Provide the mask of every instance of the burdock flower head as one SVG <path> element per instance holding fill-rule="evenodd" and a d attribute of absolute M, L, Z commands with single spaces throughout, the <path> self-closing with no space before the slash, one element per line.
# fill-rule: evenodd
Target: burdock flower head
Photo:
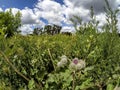
<path fill-rule="evenodd" d="M 74 58 L 73 61 L 73 63 L 77 65 L 79 61 L 78 58 Z"/>
<path fill-rule="evenodd" d="M 62 57 L 61 55 L 61 61 L 60 62 L 64 64 L 67 64 L 68 60 L 67 61 L 67 56 L 63 55 Z"/>
<path fill-rule="evenodd" d="M 58 67 L 63 67 L 67 64 L 68 60 L 67 61 L 67 56 L 64 55 L 60 57 L 61 59 L 57 64 Z"/>
<path fill-rule="evenodd" d="M 70 64 L 70 66 L 69 64 L 70 69 L 75 70 L 80 70 L 84 68 L 85 68 L 85 61 L 81 60 L 77 59 L 79 58 L 74 58 Z"/>

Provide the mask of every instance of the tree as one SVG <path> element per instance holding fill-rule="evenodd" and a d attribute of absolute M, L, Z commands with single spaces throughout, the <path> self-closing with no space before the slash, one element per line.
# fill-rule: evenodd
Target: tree
<path fill-rule="evenodd" d="M 14 15 L 12 13 L 12 9 L 8 10 L 10 11 L 4 12 L 0 12 L 0 25 L 1 27 L 0 28 L 4 33 L 7 37 L 10 37 L 14 35 L 14 34 L 19 32 L 18 29 L 19 26 L 21 26 L 21 14 L 22 13 L 18 12 Z M 5 29 L 2 28 L 7 28 Z"/>
<path fill-rule="evenodd" d="M 33 32 L 34 36 L 35 35 L 47 34 L 50 35 L 59 34 L 62 28 L 63 27 L 53 24 L 55 25 L 45 25 L 44 28 L 35 28 Z"/>
<path fill-rule="evenodd" d="M 52 33 L 53 28 L 52 25 L 45 25 L 44 29 L 44 33 L 47 33 L 49 35 L 53 34 Z"/>
<path fill-rule="evenodd" d="M 54 24 L 53 26 L 54 34 L 59 34 L 62 28 L 62 27 Z"/>
<path fill-rule="evenodd" d="M 44 27 L 44 31 L 48 34 L 50 35 L 59 34 L 62 28 L 63 27 L 53 24 L 55 25 L 47 25 Z"/>
<path fill-rule="evenodd" d="M 33 34 L 36 35 L 41 35 L 43 31 L 42 32 L 43 28 L 34 28 Z"/>

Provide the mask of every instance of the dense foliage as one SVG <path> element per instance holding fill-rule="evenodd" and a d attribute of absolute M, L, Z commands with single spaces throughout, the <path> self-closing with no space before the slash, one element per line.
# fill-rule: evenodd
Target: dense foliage
<path fill-rule="evenodd" d="M 88 28 L 91 32 L 90 31 L 84 35 L 81 34 L 77 34 L 72 36 L 60 35 L 50 36 L 46 35 L 40 36 L 15 36 L 9 39 L 1 39 L 0 42 L 0 67 L 1 65 L 0 74 L 0 83 L 3 88 L 10 88 L 10 90 L 16 89 L 23 90 L 27 89 L 32 90 L 36 88 L 39 90 L 42 90 L 38 88 L 43 88 L 43 90 L 58 90 L 56 89 L 71 90 L 72 88 L 72 83 L 73 81 L 72 76 L 73 70 L 69 69 L 69 63 L 63 67 L 58 68 L 57 64 L 60 60 L 60 56 L 65 55 L 69 58 L 71 62 L 73 58 L 77 57 L 77 58 L 85 60 L 86 64 L 86 68 L 76 72 L 75 77 L 75 84 L 76 90 L 88 88 L 94 90 L 93 89 L 97 90 L 97 88 L 113 88 L 120 83 L 119 79 L 120 71 L 120 39 L 117 34 L 107 32 L 100 34 L 92 32 L 92 29 L 93 28 Z M 111 89 L 106 89 L 109 90 Z"/>
<path fill-rule="evenodd" d="M 75 27 L 80 24 L 80 28 L 76 28 L 77 30 L 76 34 L 70 36 L 66 35 L 59 34 L 51 36 L 51 35 L 44 34 L 39 36 L 33 35 L 21 36 L 23 35 L 14 35 L 13 37 L 5 39 L 3 34 L 0 37 L 0 68 L 1 66 L 0 73 L 0 90 L 117 90 L 120 86 L 120 38 L 117 31 L 117 19 L 116 21 L 117 9 L 116 11 L 112 11 L 108 4 L 107 18 L 106 16 L 107 24 L 101 29 L 105 31 L 103 32 L 98 32 L 97 24 L 98 25 L 99 23 L 93 18 L 95 18 L 92 11 L 91 14 L 91 21 L 87 23 L 81 23 L 81 19 L 77 17 L 74 18 L 78 20 L 78 23 L 75 19 Z"/>
<path fill-rule="evenodd" d="M 5 12 L 0 12 L 0 35 L 4 33 L 6 36 L 6 37 L 10 37 L 14 35 L 14 34 L 19 32 L 18 27 L 21 26 L 21 16 L 20 12 L 18 12 L 14 15 L 13 16 L 12 9 L 11 9 Z"/>

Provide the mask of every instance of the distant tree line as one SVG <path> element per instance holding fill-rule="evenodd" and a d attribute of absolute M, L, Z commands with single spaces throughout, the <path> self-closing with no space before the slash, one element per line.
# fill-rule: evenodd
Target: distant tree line
<path fill-rule="evenodd" d="M 52 25 L 46 25 L 42 28 L 35 28 L 33 32 L 34 35 L 40 35 L 45 34 L 52 35 L 59 34 L 62 28 L 62 27 L 54 24 Z"/>
<path fill-rule="evenodd" d="M 54 25 L 46 25 L 42 28 L 34 28 L 33 35 L 41 35 L 45 34 L 50 35 L 61 34 L 59 33 L 67 35 L 72 35 L 72 33 L 70 32 L 61 32 L 62 26 L 57 25 L 53 24 Z"/>

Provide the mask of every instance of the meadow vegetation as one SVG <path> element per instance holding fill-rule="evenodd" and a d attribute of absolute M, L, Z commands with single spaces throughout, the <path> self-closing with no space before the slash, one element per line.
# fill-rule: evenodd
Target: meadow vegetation
<path fill-rule="evenodd" d="M 45 34 L 41 35 L 29 35 L 23 36 L 19 34 L 15 34 L 8 38 L 4 38 L 5 32 L 1 32 L 4 28 L 1 28 L 0 43 L 0 68 L 1 66 L 0 73 L 0 90 L 117 90 L 120 86 L 120 38 L 118 34 L 117 23 L 117 18 L 118 10 L 113 11 L 106 0 L 106 17 L 107 23 L 102 28 L 103 32 L 99 32 L 97 27 L 99 22 L 95 20 L 93 9 L 91 7 L 91 20 L 87 23 L 82 23 L 80 17 L 75 16 L 72 20 L 76 29 L 76 34 L 70 35 L 61 35 L 63 34 L 49 35 Z M 80 25 L 79 27 L 78 29 L 78 25 Z"/>

